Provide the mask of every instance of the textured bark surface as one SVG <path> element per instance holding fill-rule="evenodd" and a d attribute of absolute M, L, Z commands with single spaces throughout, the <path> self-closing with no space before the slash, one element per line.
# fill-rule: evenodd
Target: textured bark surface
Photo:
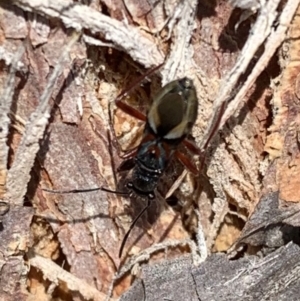
<path fill-rule="evenodd" d="M 259 258 L 252 256 L 245 258 L 232 261 L 227 261 L 225 254 L 215 254 L 211 256 L 199 267 L 195 268 L 189 258 L 182 258 L 143 268 L 143 281 L 137 281 L 133 287 L 121 297 L 121 301 L 144 300 L 170 300 L 174 301 L 185 300 L 199 301 L 222 300 L 226 301 L 247 300 L 299 300 L 299 262 L 297 258 L 300 251 L 299 246 L 292 244 L 287 245 L 263 258 Z"/>
<path fill-rule="evenodd" d="M 14 0 L 14 5 L 9 1 L 0 1 L 0 292 L 0 300 L 118 300 L 123 300 L 298 300 L 299 216 L 299 130 L 300 126 L 299 113 L 299 19 L 298 0 L 240 1 L 90 1 L 89 5 L 68 0 L 54 1 Z M 121 150 L 126 151 L 139 144 L 144 124 L 114 107 L 115 97 L 150 68 L 164 62 L 160 72 L 137 84 L 125 101 L 145 114 L 151 103 L 151 99 L 163 84 L 186 75 L 193 80 L 198 93 L 199 113 L 191 137 L 204 154 L 190 158 L 201 168 L 197 177 L 190 174 L 174 159 L 159 183 L 155 200 L 129 236 L 122 259 L 118 257 L 120 244 L 133 219 L 146 204 L 146 200 L 138 196 L 124 197 L 103 191 L 81 193 L 57 194 L 46 192 L 42 188 L 60 190 L 87 189 L 101 186 L 122 191 L 131 173 L 115 173 L 122 160 L 118 154 L 112 133 L 114 128 Z M 113 130 L 110 125 L 109 111 L 112 115 Z"/>

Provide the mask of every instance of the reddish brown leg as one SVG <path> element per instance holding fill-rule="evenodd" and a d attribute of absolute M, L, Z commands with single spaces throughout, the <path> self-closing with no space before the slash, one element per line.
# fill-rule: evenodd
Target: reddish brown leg
<path fill-rule="evenodd" d="M 117 107 L 121 109 L 124 112 L 133 117 L 142 121 L 146 122 L 147 118 L 146 115 L 145 115 L 136 109 L 123 102 L 120 100 L 119 100 L 115 102 Z"/>
<path fill-rule="evenodd" d="M 115 100 L 116 103 L 120 101 L 126 96 L 138 85 L 148 76 L 151 75 L 160 68 L 163 64 L 163 63 L 149 70 L 144 74 L 139 77 L 134 81 L 133 81 L 131 85 L 122 91 Z"/>
<path fill-rule="evenodd" d="M 144 74 L 138 78 L 128 87 L 119 94 L 115 100 L 115 102 L 116 106 L 131 116 L 136 118 L 142 121 L 146 122 L 147 118 L 144 114 L 132 107 L 121 101 L 126 96 L 138 85 L 148 76 L 152 74 L 160 68 L 163 64 L 161 64 L 149 70 Z"/>
<path fill-rule="evenodd" d="M 198 172 L 201 171 L 204 165 L 205 158 L 205 154 L 206 150 L 202 151 L 199 149 L 195 143 L 187 139 L 186 138 L 183 142 L 184 145 L 188 150 L 197 155 L 200 157 L 200 166 Z"/>
<path fill-rule="evenodd" d="M 124 152 L 121 157 L 121 158 L 125 160 L 135 157 L 136 153 L 137 153 L 138 147 L 134 147 L 134 148 Z"/>
<path fill-rule="evenodd" d="M 203 151 L 202 151 L 191 141 L 187 139 L 184 140 L 183 143 L 185 146 L 187 148 L 192 152 L 200 156 L 201 159 L 200 170 L 202 170 L 204 164 L 205 156 L 206 149 L 210 142 L 214 137 L 217 132 L 220 123 L 224 112 L 228 101 L 226 101 L 219 107 L 218 112 L 215 116 L 214 119 L 211 124 L 210 129 L 207 136 L 208 136 L 203 146 L 202 146 Z"/>
<path fill-rule="evenodd" d="M 201 151 L 195 143 L 187 139 L 186 138 L 183 142 L 184 146 L 193 153 L 197 155 L 200 155 L 201 156 L 203 152 L 201 152 Z"/>
<path fill-rule="evenodd" d="M 134 147 L 133 149 L 128 150 L 124 152 L 121 148 L 115 133 L 113 125 L 111 113 L 109 113 L 110 117 L 109 124 L 111 129 L 111 133 L 110 133 L 112 136 L 111 140 L 112 144 L 116 150 L 119 157 L 124 160 L 129 159 L 135 156 L 137 151 L 138 147 Z"/>
<path fill-rule="evenodd" d="M 114 130 L 113 120 L 112 111 L 110 105 L 112 104 L 109 104 L 109 125 L 111 129 L 112 140 L 111 138 L 111 140 L 113 145 L 117 151 L 118 155 L 121 159 L 127 159 L 134 156 L 136 154 L 137 148 L 137 147 L 134 148 L 125 152 L 122 150 L 120 146 Z M 118 100 L 119 96 L 116 100 L 116 105 L 126 113 L 140 120 L 144 121 L 146 120 L 146 116 L 137 110 L 126 104 L 121 101 L 120 99 Z"/>
<path fill-rule="evenodd" d="M 208 132 L 208 136 L 204 145 L 203 144 L 203 148 L 205 151 L 207 147 L 210 142 L 215 136 L 217 132 L 222 119 L 223 114 L 225 111 L 228 100 L 227 100 L 218 108 L 218 112 L 215 115 L 211 123 L 210 128 Z"/>
<path fill-rule="evenodd" d="M 190 159 L 181 152 L 177 150 L 175 151 L 175 155 L 180 162 L 191 172 L 196 175 L 198 175 L 199 172 L 197 168 L 190 160 Z"/>
<path fill-rule="evenodd" d="M 117 107 L 127 114 L 140 120 L 146 122 L 147 118 L 145 114 L 142 113 L 136 109 L 125 103 L 121 100 L 127 95 L 139 84 L 140 84 L 143 79 L 158 70 L 162 65 L 161 63 L 160 65 L 153 68 L 147 71 L 147 72 L 137 79 L 128 87 L 120 93 L 114 101 Z M 128 151 L 124 154 L 119 144 L 114 130 L 113 123 L 113 117 L 112 119 L 110 104 L 109 106 L 109 123 L 111 130 L 113 138 L 112 137 L 112 142 L 117 151 L 119 157 L 123 159 L 128 159 L 134 157 L 137 151 L 137 148 L 132 149 Z"/>

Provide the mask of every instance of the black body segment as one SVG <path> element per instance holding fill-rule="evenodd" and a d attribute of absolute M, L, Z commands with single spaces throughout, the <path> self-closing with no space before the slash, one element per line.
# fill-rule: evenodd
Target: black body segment
<path fill-rule="evenodd" d="M 142 195 L 152 194 L 157 186 L 159 179 L 166 168 L 179 144 L 183 141 L 190 132 L 196 120 L 198 104 L 196 91 L 192 81 L 186 77 L 181 79 L 173 81 L 162 88 L 155 97 L 148 113 L 143 138 L 137 152 L 135 159 L 135 165 L 133 169 L 132 181 L 130 186 L 137 194 Z"/>
<path fill-rule="evenodd" d="M 147 116 L 147 122 L 155 134 L 160 137 L 169 140 L 177 139 L 182 140 L 189 134 L 196 120 L 198 111 L 198 102 L 195 88 L 192 81 L 185 77 L 171 82 L 162 88 L 155 97 Z"/>

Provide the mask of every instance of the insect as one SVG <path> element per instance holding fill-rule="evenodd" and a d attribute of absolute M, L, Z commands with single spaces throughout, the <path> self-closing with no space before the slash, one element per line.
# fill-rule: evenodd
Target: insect
<path fill-rule="evenodd" d="M 197 169 L 182 152 L 177 149 L 182 142 L 193 152 L 197 151 L 196 147 L 189 141 L 184 139 L 189 135 L 197 117 L 198 102 L 195 88 L 192 80 L 185 77 L 169 83 L 162 88 L 153 99 L 153 102 L 146 116 L 119 100 L 116 101 L 116 105 L 124 111 L 134 117 L 146 122 L 142 140 L 139 146 L 131 151 L 129 157 L 133 162 L 131 181 L 127 183 L 127 187 L 136 194 L 147 198 L 147 204 L 132 223 L 129 229 L 125 235 L 120 248 L 119 256 L 121 257 L 125 243 L 132 229 L 138 220 L 148 208 L 155 197 L 154 192 L 160 179 L 173 156 L 176 156 L 180 162 L 192 172 L 197 174 Z"/>
<path fill-rule="evenodd" d="M 197 175 L 198 170 L 185 154 L 178 149 L 181 144 L 194 153 L 199 153 L 197 147 L 190 141 L 186 139 L 190 133 L 197 117 L 198 101 L 195 87 L 191 79 L 185 77 L 173 81 L 162 87 L 153 99 L 152 104 L 146 115 L 122 101 L 124 97 L 136 84 L 123 92 L 116 98 L 115 102 L 116 106 L 126 113 L 140 120 L 145 122 L 145 126 L 142 140 L 138 147 L 131 150 L 125 155 L 127 164 L 127 169 L 132 170 L 131 180 L 126 184 L 130 192 L 113 191 L 102 187 L 92 189 L 64 191 L 55 191 L 59 193 L 82 192 L 100 190 L 121 194 L 130 194 L 135 193 L 141 197 L 146 198 L 147 202 L 145 206 L 136 217 L 131 224 L 122 241 L 119 251 L 119 257 L 122 257 L 122 253 L 129 234 L 137 222 L 150 205 L 155 196 L 154 192 L 160 179 L 167 167 L 170 161 L 175 156 L 188 170 Z M 151 74 L 161 66 L 159 66 L 147 72 Z"/>

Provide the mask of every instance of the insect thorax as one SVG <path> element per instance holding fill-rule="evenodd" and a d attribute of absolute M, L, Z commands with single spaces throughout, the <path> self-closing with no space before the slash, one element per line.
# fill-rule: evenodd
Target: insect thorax
<path fill-rule="evenodd" d="M 166 168 L 172 154 L 172 149 L 171 152 L 168 146 L 158 137 L 153 136 L 146 131 L 144 138 L 138 150 L 135 160 L 135 166 L 133 170 L 133 175 L 132 180 L 133 188 L 139 193 L 143 194 L 147 194 L 154 191 L 157 186 L 157 182 Z"/>

